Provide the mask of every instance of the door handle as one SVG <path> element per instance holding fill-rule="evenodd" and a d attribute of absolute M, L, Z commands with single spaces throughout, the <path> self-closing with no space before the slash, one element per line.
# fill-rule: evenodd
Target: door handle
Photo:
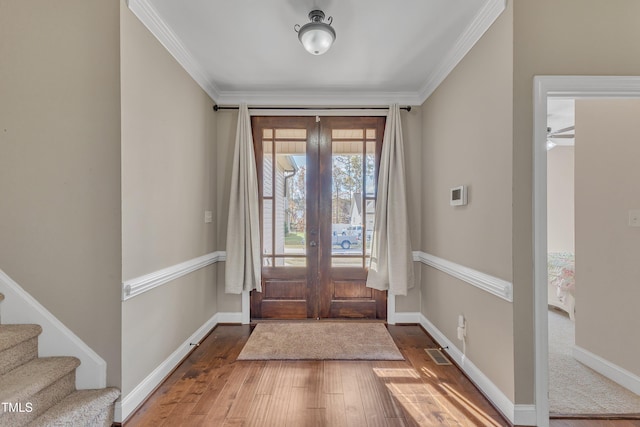
<path fill-rule="evenodd" d="M 312 247 L 316 247 L 317 245 L 318 244 L 314 241 L 310 241 L 309 245 Z"/>

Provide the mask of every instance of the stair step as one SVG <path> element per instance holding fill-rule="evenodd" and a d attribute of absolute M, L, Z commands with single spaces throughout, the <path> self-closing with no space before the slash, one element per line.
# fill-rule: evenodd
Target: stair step
<path fill-rule="evenodd" d="M 23 325 L 0 325 L 0 376 L 19 366 L 37 357 L 38 353 L 38 337 L 43 329 L 38 325 L 32 325 L 27 324 Z"/>
<path fill-rule="evenodd" d="M 75 370 L 81 362 L 75 357 L 48 357 L 35 359 L 8 372 L 0 377 L 0 402 L 6 402 L 13 405 L 17 405 L 25 411 L 0 411 L 0 426 L 22 426 L 36 418 L 75 390 Z"/>
<path fill-rule="evenodd" d="M 0 352 L 1 352 L 22 342 L 38 336 L 42 331 L 41 325 L 29 324 L 18 324 L 16 325 L 0 325 Z"/>
<path fill-rule="evenodd" d="M 107 427 L 111 426 L 113 419 L 114 402 L 119 397 L 120 393 L 118 389 L 114 388 L 105 388 L 107 389 L 87 390 L 79 390 L 72 393 L 29 424 L 28 427 L 64 426 L 83 427 L 87 427 L 102 426 Z"/>

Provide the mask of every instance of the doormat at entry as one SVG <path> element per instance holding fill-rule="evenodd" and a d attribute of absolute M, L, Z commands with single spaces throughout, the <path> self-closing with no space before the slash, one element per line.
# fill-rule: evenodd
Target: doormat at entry
<path fill-rule="evenodd" d="M 405 360 L 383 323 L 329 322 L 310 322 L 292 323 L 292 322 L 258 323 L 237 359 L 239 360 Z"/>

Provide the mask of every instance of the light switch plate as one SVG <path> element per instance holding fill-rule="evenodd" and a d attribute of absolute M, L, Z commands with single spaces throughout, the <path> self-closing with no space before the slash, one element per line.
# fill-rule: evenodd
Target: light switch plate
<path fill-rule="evenodd" d="M 212 211 L 205 211 L 204 215 L 204 219 L 205 223 L 211 223 L 212 221 Z"/>
<path fill-rule="evenodd" d="M 640 210 L 630 210 L 629 213 L 629 226 L 634 227 L 640 227 Z"/>

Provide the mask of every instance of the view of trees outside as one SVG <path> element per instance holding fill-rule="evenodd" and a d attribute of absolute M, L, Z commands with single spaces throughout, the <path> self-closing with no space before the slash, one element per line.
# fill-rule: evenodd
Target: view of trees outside
<path fill-rule="evenodd" d="M 352 225 L 360 225 L 369 218 L 369 212 L 359 212 L 359 219 L 352 218 L 354 197 L 362 197 L 365 190 L 369 196 L 375 187 L 374 179 L 375 161 L 375 154 L 367 152 L 367 154 L 337 153 L 332 156 L 332 224 L 342 226 L 343 230 Z M 285 247 L 287 253 L 304 253 L 304 243 L 306 231 L 306 176 L 307 170 L 306 159 L 305 155 L 291 155 L 290 159 L 296 165 L 296 172 L 286 179 L 285 220 Z M 349 238 L 349 244 L 345 246 L 341 240 L 332 243 L 343 253 L 362 250 L 363 238 L 361 231 L 357 242 Z M 358 204 L 361 210 L 369 204 L 363 204 L 361 200 Z M 364 189 L 363 172 L 367 178 L 367 185 Z M 359 224 L 352 224 L 352 220 L 356 220 Z M 339 235 L 342 229 L 338 228 Z M 289 260 L 288 265 L 293 261 Z"/>
<path fill-rule="evenodd" d="M 333 155 L 332 176 L 332 224 L 350 224 L 351 218 L 351 204 L 354 193 L 362 193 L 362 169 L 363 167 L 361 155 Z"/>
<path fill-rule="evenodd" d="M 362 194 L 363 188 L 363 157 L 360 153 L 356 155 L 334 155 L 332 169 L 332 224 L 350 224 L 351 218 L 351 202 L 354 194 Z M 287 196 L 288 200 L 287 213 L 289 232 L 303 232 L 305 227 L 306 165 L 302 156 L 294 156 L 298 168 L 297 172 L 288 182 Z M 374 156 L 366 156 L 367 171 L 374 169 Z"/>
<path fill-rule="evenodd" d="M 263 264 L 271 266 L 306 266 L 307 230 L 307 175 L 306 134 L 298 129 L 265 129 L 263 144 L 262 194 L 263 202 Z M 322 169 L 330 166 L 331 182 L 330 194 L 332 266 L 352 266 L 365 265 L 371 244 L 375 209 L 376 129 L 333 129 L 331 139 L 331 154 L 329 166 L 323 163 Z"/>
<path fill-rule="evenodd" d="M 303 156 L 294 156 L 294 160 L 298 166 L 298 170 L 296 174 L 288 180 L 287 199 L 288 204 L 287 206 L 288 232 L 304 233 L 305 229 L 306 203 L 306 163 Z"/>

